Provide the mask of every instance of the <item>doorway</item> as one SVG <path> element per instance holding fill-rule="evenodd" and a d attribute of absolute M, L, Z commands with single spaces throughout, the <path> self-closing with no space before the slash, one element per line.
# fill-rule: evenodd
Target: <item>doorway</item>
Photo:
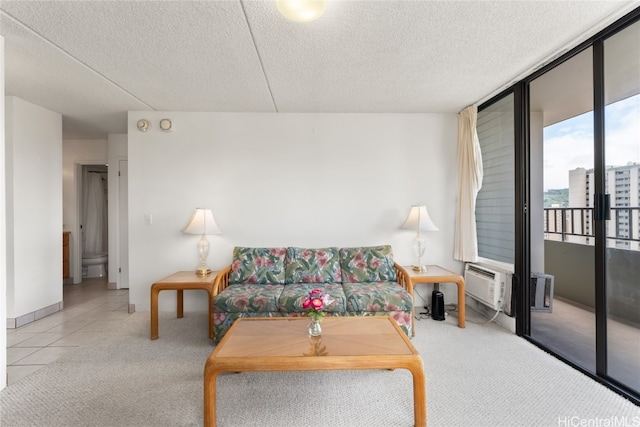
<path fill-rule="evenodd" d="M 108 167 L 105 163 L 98 165 L 82 165 L 82 198 L 80 202 L 81 212 L 80 220 L 81 240 L 81 246 L 80 250 L 83 281 L 92 278 L 108 278 L 108 250 L 109 246 L 108 213 Z"/>
<path fill-rule="evenodd" d="M 531 211 L 539 214 L 531 217 L 531 270 L 533 279 L 530 283 L 530 336 L 558 354 L 594 374 L 596 370 L 595 269 L 595 239 L 593 233 L 594 148 L 593 103 L 593 51 L 590 47 L 530 82 L 530 151 L 541 152 L 540 161 L 531 164 L 531 183 L 541 183 L 542 194 L 531 194 Z M 538 277 L 549 278 L 549 284 L 541 282 L 538 287 Z M 535 246 L 533 236 L 544 235 Z M 536 306 L 535 299 L 542 299 L 541 305 Z"/>
<path fill-rule="evenodd" d="M 480 211 L 482 200 L 479 192 L 476 213 L 479 253 L 492 259 L 502 255 L 495 251 L 497 238 L 508 235 L 499 226 L 508 222 L 503 218 L 514 212 L 514 237 L 506 237 L 516 245 L 511 252 L 506 244 L 503 249 L 515 259 L 514 289 L 517 333 L 560 359 L 627 397 L 637 404 L 640 399 L 640 269 L 640 100 L 640 9 L 584 43 L 478 107 L 478 132 L 484 163 L 486 155 L 491 167 L 484 170 L 492 186 L 501 185 L 507 197 L 515 196 L 515 210 L 507 204 L 499 205 L 500 191 L 489 195 L 486 212 Z M 513 162 L 492 147 L 492 140 L 513 151 Z M 486 239 L 480 238 L 483 225 L 487 227 Z"/>
<path fill-rule="evenodd" d="M 530 193 L 530 267 L 532 275 L 528 297 L 529 330 L 525 332 L 532 340 L 592 376 L 604 379 L 618 389 L 636 396 L 640 394 L 640 300 L 640 220 L 640 142 L 637 137 L 640 123 L 640 21 L 596 42 L 529 81 L 529 143 L 532 154 L 538 149 L 542 154 L 541 162 L 530 161 L 530 182 L 543 182 L 544 194 Z M 541 231 L 544 237 L 543 245 L 534 245 L 534 237 Z M 544 215 L 533 215 L 540 210 Z"/>

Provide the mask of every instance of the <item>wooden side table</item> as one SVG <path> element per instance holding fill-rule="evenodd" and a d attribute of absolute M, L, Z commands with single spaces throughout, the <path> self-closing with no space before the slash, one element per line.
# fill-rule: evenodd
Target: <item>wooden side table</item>
<path fill-rule="evenodd" d="M 215 271 L 204 277 L 197 276 L 194 271 L 179 271 L 154 283 L 151 287 L 151 330 L 150 337 L 152 341 L 158 338 L 158 296 L 160 291 L 167 290 L 177 290 L 177 318 L 183 318 L 183 290 L 206 290 L 208 294 L 209 328 L 209 338 L 213 340 L 213 312 L 212 308 L 213 290 L 213 284 L 217 274 Z"/>
<path fill-rule="evenodd" d="M 417 284 L 431 284 L 438 285 L 441 283 L 455 283 L 458 288 L 458 326 L 461 328 L 465 328 L 465 289 L 464 278 L 460 275 L 436 265 L 429 265 L 426 272 L 417 272 L 413 270 L 411 266 L 404 267 L 409 274 L 413 288 Z"/>

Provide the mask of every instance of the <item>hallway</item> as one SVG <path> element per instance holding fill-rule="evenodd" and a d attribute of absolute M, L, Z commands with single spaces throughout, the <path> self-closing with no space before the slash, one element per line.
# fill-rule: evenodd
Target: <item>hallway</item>
<path fill-rule="evenodd" d="M 86 279 L 80 284 L 64 285 L 63 292 L 64 310 L 16 329 L 7 329 L 7 365 L 8 385 L 12 384 L 52 362 L 65 353 L 91 343 L 100 338 L 100 333 L 111 328 L 117 328 L 120 321 L 128 315 L 128 289 L 114 290 L 107 290 L 107 278 Z"/>

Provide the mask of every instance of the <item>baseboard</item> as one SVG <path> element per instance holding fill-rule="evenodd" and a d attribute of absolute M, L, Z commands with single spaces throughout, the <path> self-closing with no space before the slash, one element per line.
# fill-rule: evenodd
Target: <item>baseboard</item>
<path fill-rule="evenodd" d="M 129 304 L 128 307 L 128 313 L 130 314 L 135 313 L 135 304 Z"/>
<path fill-rule="evenodd" d="M 107 289 L 112 290 L 116 290 L 117 288 L 117 283 L 115 282 L 108 282 L 107 285 Z"/>
<path fill-rule="evenodd" d="M 64 307 L 63 301 L 59 302 L 27 314 L 20 316 L 16 318 L 7 318 L 7 329 L 15 329 L 41 319 L 57 312 L 61 311 Z"/>

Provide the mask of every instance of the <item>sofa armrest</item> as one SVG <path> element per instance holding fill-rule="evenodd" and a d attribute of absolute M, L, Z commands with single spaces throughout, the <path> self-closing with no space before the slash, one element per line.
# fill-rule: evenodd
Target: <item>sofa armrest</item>
<path fill-rule="evenodd" d="M 414 295 L 412 282 L 408 273 L 403 267 L 398 264 L 394 262 L 394 267 L 396 271 L 397 281 L 400 286 L 407 290 L 407 291 L 411 296 L 413 303 L 414 299 Z M 415 336 L 415 316 L 414 314 L 415 310 L 415 306 L 412 306 L 411 320 L 412 326 L 411 337 Z"/>
<path fill-rule="evenodd" d="M 413 298 L 413 289 L 409 274 L 403 267 L 398 264 L 394 262 L 394 267 L 396 271 L 397 281 L 400 286 L 407 290 L 407 291 Z"/>
<path fill-rule="evenodd" d="M 211 297 L 214 298 L 220 292 L 229 286 L 229 277 L 231 269 L 231 265 L 218 272 L 213 284 L 212 295 Z"/>

